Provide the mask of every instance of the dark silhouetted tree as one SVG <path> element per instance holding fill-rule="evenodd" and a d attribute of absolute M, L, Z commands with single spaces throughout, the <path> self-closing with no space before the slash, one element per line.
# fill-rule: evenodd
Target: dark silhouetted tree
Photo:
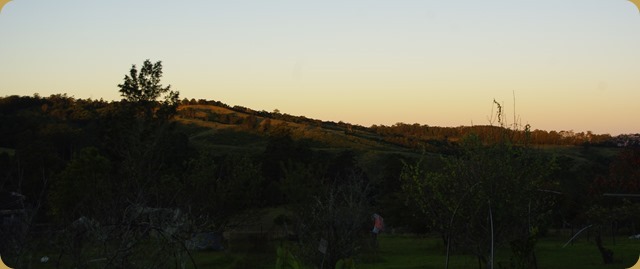
<path fill-rule="evenodd" d="M 127 102 L 134 103 L 139 108 L 145 117 L 157 117 L 166 118 L 175 114 L 175 110 L 179 102 L 179 92 L 171 90 L 171 85 L 165 87 L 159 82 L 163 74 L 161 60 L 153 64 L 147 58 L 138 72 L 136 65 L 132 65 L 129 75 L 125 75 L 124 82 L 118 85 L 121 94 Z M 158 99 L 162 97 L 165 99 L 157 106 Z"/>

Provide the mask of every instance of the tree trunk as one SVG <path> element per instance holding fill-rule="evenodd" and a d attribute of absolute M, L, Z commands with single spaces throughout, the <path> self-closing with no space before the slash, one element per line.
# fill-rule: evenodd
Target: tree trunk
<path fill-rule="evenodd" d="M 598 233 L 595 238 L 598 249 L 600 252 L 602 256 L 604 264 L 609 264 L 613 263 L 613 251 L 604 247 L 602 244 L 601 236 L 600 233 Z"/>

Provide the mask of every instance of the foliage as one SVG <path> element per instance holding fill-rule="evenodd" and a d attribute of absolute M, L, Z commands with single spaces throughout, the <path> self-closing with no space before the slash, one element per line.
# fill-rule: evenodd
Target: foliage
<path fill-rule="evenodd" d="M 291 135 L 291 131 L 283 127 L 274 131 L 270 136 L 264 151 L 261 156 L 262 174 L 265 179 L 262 187 L 270 192 L 264 194 L 263 200 L 269 205 L 276 205 L 283 204 L 287 198 L 293 201 L 297 199 L 294 191 L 285 194 L 281 191 L 287 191 L 287 188 L 315 184 L 317 176 L 312 176 L 304 181 L 299 181 L 298 176 L 302 176 L 307 168 L 312 169 L 310 164 L 313 159 L 313 153 L 309 147 L 303 143 L 294 140 Z M 310 189 L 303 188 L 302 193 Z"/>
<path fill-rule="evenodd" d="M 211 152 L 205 151 L 199 153 L 196 158 L 190 161 L 184 192 L 180 203 L 189 208 L 194 215 L 203 222 L 202 228 L 218 231 L 224 230 L 232 217 L 243 211 L 257 206 L 259 201 L 257 199 L 259 192 L 259 188 L 263 181 L 260 172 L 260 166 L 252 159 L 246 156 L 228 156 L 221 160 Z"/>
<path fill-rule="evenodd" d="M 512 252 L 511 263 L 511 268 L 518 269 L 537 268 L 537 260 L 535 256 L 534 249 L 537 243 L 538 239 L 538 228 L 533 228 L 529 235 L 525 237 L 516 239 L 509 243 Z"/>
<path fill-rule="evenodd" d="M 495 134 L 507 132 L 514 137 L 523 138 L 527 133 L 523 130 L 515 130 L 506 128 L 503 126 L 483 125 L 454 127 L 443 127 L 423 125 L 417 124 L 397 123 L 391 126 L 377 125 L 371 127 L 372 131 L 383 136 L 385 140 L 393 143 L 416 148 L 425 147 L 432 148 L 445 145 L 451 141 L 457 141 L 466 136 L 473 134 L 477 135 L 484 142 L 496 142 L 500 137 Z M 556 131 L 534 130 L 529 133 L 530 137 L 531 143 L 539 145 L 583 145 L 587 146 L 591 145 L 602 146 L 611 145 L 614 138 L 607 134 L 596 135 L 590 131 L 584 132 L 575 132 L 571 130 L 565 131 Z"/>
<path fill-rule="evenodd" d="M 339 260 L 356 256 L 366 243 L 369 236 L 368 232 L 371 209 L 368 197 L 370 186 L 355 174 L 347 182 L 335 183 L 325 192 L 315 197 L 314 201 L 303 210 L 296 212 L 297 223 L 296 228 L 299 239 L 299 245 L 300 256 L 309 264 L 319 265 L 324 264 L 335 265 Z M 326 249 L 323 253 L 318 250 L 318 245 L 326 241 Z"/>
<path fill-rule="evenodd" d="M 70 222 L 84 216 L 91 218 L 102 220 L 104 222 L 114 222 L 108 219 L 109 211 L 115 207 L 112 203 L 117 192 L 117 188 L 110 179 L 111 164 L 109 160 L 100 154 L 96 148 L 90 147 L 82 150 L 73 158 L 62 172 L 58 176 L 50 192 L 50 197 L 51 213 L 55 217 L 64 222 Z"/>
<path fill-rule="evenodd" d="M 97 260 L 109 268 L 160 268 L 169 264 L 185 264 L 186 260 L 184 243 L 191 229 L 191 216 L 176 208 L 175 198 L 180 186 L 179 180 L 186 149 L 185 137 L 179 135 L 168 121 L 178 93 L 162 87 L 159 83 L 162 73 L 160 61 L 153 66 L 147 60 L 138 76 L 135 66 L 131 69 L 131 77 L 126 76 L 123 84 L 119 85 L 121 92 L 129 100 L 100 107 L 92 107 L 91 103 L 75 102 L 80 104 L 74 111 L 64 110 L 75 101 L 65 96 L 52 96 L 42 110 L 61 120 L 60 127 L 51 128 L 54 140 L 59 129 L 69 133 L 66 121 L 72 119 L 81 124 L 95 123 L 96 127 L 93 134 L 102 139 L 76 153 L 56 176 L 56 181 L 49 192 L 51 213 L 59 226 L 64 228 L 52 242 L 60 252 L 59 259 L 69 256 L 75 267 L 86 268 L 90 261 Z M 167 91 L 169 96 L 158 106 L 155 99 Z M 72 136 L 64 135 L 67 139 Z"/>
<path fill-rule="evenodd" d="M 179 103 L 179 92 L 171 90 L 171 86 L 163 87 L 160 81 L 163 74 L 161 61 L 152 64 L 150 60 L 146 59 L 138 72 L 136 65 L 132 65 L 129 75 L 125 75 L 123 83 L 118 85 L 121 94 L 127 102 L 136 103 L 141 112 L 145 117 L 149 118 L 155 116 L 162 118 L 167 118 L 173 115 Z M 154 110 L 157 99 L 164 96 L 164 99 L 156 114 Z"/>
<path fill-rule="evenodd" d="M 297 163 L 290 160 L 286 164 L 282 164 L 283 176 L 279 184 L 279 189 L 282 194 L 284 202 L 288 205 L 294 207 L 303 206 L 312 201 L 313 201 L 313 197 L 319 194 L 325 190 L 325 188 L 322 184 L 325 179 L 324 174 L 325 172 L 322 165 L 318 163 L 306 165 L 301 163 Z"/>
<path fill-rule="evenodd" d="M 445 165 L 440 171 L 426 172 L 421 170 L 419 163 L 415 165 L 406 164 L 401 175 L 403 186 L 411 202 L 416 204 L 431 222 L 432 227 L 442 233 L 445 243 L 460 248 L 466 247 L 480 259 L 490 265 L 494 245 L 512 241 L 522 237 L 527 237 L 533 227 L 540 225 L 549 208 L 551 199 L 537 191 L 547 184 L 547 176 L 553 167 L 553 162 L 528 147 L 513 145 L 506 134 L 498 143 L 485 145 L 477 136 L 471 135 L 462 141 L 460 153 L 445 159 Z"/>
<path fill-rule="evenodd" d="M 341 259 L 336 263 L 335 268 L 336 269 L 354 269 L 356 268 L 354 259 L 350 258 L 343 258 L 345 259 Z"/>
<path fill-rule="evenodd" d="M 302 269 L 302 265 L 300 262 L 293 254 L 289 249 L 282 246 L 281 246 L 277 248 L 277 257 L 275 269 Z"/>
<path fill-rule="evenodd" d="M 592 192 L 597 195 L 604 193 L 630 194 L 640 192 L 640 147 L 635 148 L 628 148 L 621 151 L 619 153 L 610 164 L 609 167 L 608 175 L 600 177 L 592 183 Z"/>
<path fill-rule="evenodd" d="M 277 114 L 205 100 L 182 100 L 193 109 L 180 118 L 172 118 L 172 109 L 177 104 L 170 88 L 160 85 L 161 65 L 148 63 L 126 76 L 120 88 L 124 100 L 116 102 L 74 98 L 65 94 L 0 97 L 0 192 L 22 194 L 27 217 L 21 228 L 21 243 L 57 229 L 59 238 L 41 239 L 58 245 L 62 262 L 76 256 L 78 268 L 91 259 L 113 257 L 111 265 L 126 266 L 124 255 L 131 262 L 142 263 L 144 254 L 167 262 L 168 256 L 185 254 L 177 238 L 188 238 L 188 230 L 223 229 L 241 212 L 269 205 L 294 206 L 300 224 L 313 224 L 312 213 L 330 217 L 318 221 L 314 240 L 308 232 L 300 237 L 311 255 L 298 255 L 304 260 L 319 264 L 317 245 L 322 233 L 329 234 L 327 226 L 344 227 L 334 234 L 346 234 L 353 226 L 337 222 L 339 212 L 360 212 L 338 198 L 352 183 L 353 172 L 368 187 L 362 204 L 380 211 L 394 228 L 409 225 L 426 226 L 442 235 L 442 247 L 451 242 L 451 253 L 480 253 L 487 257 L 490 226 L 487 222 L 489 210 L 493 213 L 496 244 L 506 246 L 529 240 L 529 229 L 538 227 L 542 236 L 549 204 L 558 196 L 564 203 L 556 207 L 553 225 L 593 223 L 616 234 L 635 233 L 639 206 L 631 200 L 602 196 L 605 192 L 633 193 L 637 191 L 637 153 L 632 146 L 623 151 L 616 148 L 603 148 L 597 135 L 570 131 L 510 130 L 501 126 L 441 127 L 411 124 L 365 127 L 345 123 L 325 122 L 281 113 Z M 180 231 L 163 239 L 149 239 L 149 235 L 167 235 L 168 230 L 158 225 L 148 226 L 145 217 L 131 218 L 123 216 L 135 208 L 165 213 L 181 209 Z M 361 253 L 368 228 L 367 217 L 361 220 L 353 216 L 353 223 L 363 221 L 360 232 L 353 232 L 356 244 L 346 247 L 342 253 Z M 558 169 L 532 145 L 538 144 L 582 145 L 578 147 L 542 147 L 544 151 L 558 154 Z M 40 249 L 38 245 L 18 245 L 23 254 Z M 214 110 L 211 105 L 230 109 L 220 114 L 201 112 Z M 425 149 L 424 158 L 419 164 L 413 160 L 419 156 L 418 149 Z M 109 247 L 98 251 L 89 246 L 106 243 Z M 86 218 L 85 228 L 71 223 Z M 548 181 L 545 169 L 558 184 Z M 137 242 L 129 249 L 126 240 Z M 401 204 L 405 197 L 410 197 L 407 205 Z"/>

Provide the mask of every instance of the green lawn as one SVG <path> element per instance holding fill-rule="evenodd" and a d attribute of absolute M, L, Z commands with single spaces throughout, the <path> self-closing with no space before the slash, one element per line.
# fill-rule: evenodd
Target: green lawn
<path fill-rule="evenodd" d="M 603 244 L 614 252 L 614 257 L 615 263 L 610 265 L 603 265 L 602 259 L 593 239 L 589 242 L 583 240 L 563 247 L 567 239 L 559 240 L 543 240 L 537 245 L 536 252 L 539 263 L 539 268 L 547 268 L 552 269 L 559 268 L 579 268 L 583 269 L 598 268 L 629 268 L 637 262 L 640 254 L 640 240 L 633 240 L 622 237 L 618 237 L 614 246 L 610 238 L 603 238 Z"/>
<path fill-rule="evenodd" d="M 623 237 L 617 237 L 615 246 L 610 236 L 603 239 L 605 247 L 611 249 L 614 253 L 615 264 L 604 265 L 593 239 L 580 238 L 572 244 L 562 247 L 569 237 L 562 235 L 552 237 L 541 238 L 536 246 L 536 255 L 539 269 L 591 269 L 602 268 L 619 269 L 628 268 L 635 264 L 640 254 L 640 240 L 634 240 Z M 445 261 L 444 248 L 442 241 L 436 237 L 404 236 L 397 235 L 381 235 L 379 239 L 379 248 L 377 252 L 367 251 L 354 258 L 358 268 L 384 269 L 445 268 Z M 230 240 L 225 251 L 196 251 L 192 254 L 198 269 L 210 269 L 274 268 L 276 259 L 276 248 L 282 241 L 271 241 L 256 237 L 247 237 L 242 239 Z M 457 254 L 450 257 L 449 269 L 460 268 L 468 269 L 478 268 L 478 261 L 474 256 Z M 498 248 L 496 255 L 495 269 L 509 268 L 510 249 L 504 248 Z M 55 268 L 54 261 L 44 264 L 35 261 L 45 254 L 32 255 L 27 259 L 32 260 L 32 268 Z M 189 262 L 187 268 L 195 268 Z"/>
<path fill-rule="evenodd" d="M 637 261 L 640 254 L 640 240 L 623 239 L 619 237 L 615 245 L 605 239 L 604 245 L 614 252 L 615 263 L 610 265 L 603 265 L 599 252 L 593 240 L 589 242 L 585 240 L 578 241 L 563 248 L 566 238 L 542 238 L 536 246 L 536 254 L 538 262 L 538 268 L 551 269 L 564 269 L 573 268 L 577 269 L 602 268 L 629 268 Z M 441 242 L 434 238 L 424 238 L 393 236 L 386 236 L 380 238 L 380 249 L 378 258 L 372 258 L 372 254 L 364 254 L 360 262 L 360 268 L 404 268 L 408 269 L 415 268 L 445 268 L 445 260 L 444 249 Z M 478 262 L 474 257 L 466 255 L 455 255 L 450 258 L 450 268 L 478 268 Z M 510 254 L 508 249 L 499 249 L 497 253 L 495 268 L 499 268 L 499 264 L 507 266 Z"/>
<path fill-rule="evenodd" d="M 629 268 L 637 261 L 640 254 L 640 240 L 634 240 L 618 237 L 614 246 L 609 238 L 604 239 L 605 247 L 610 248 L 614 253 L 615 263 L 610 265 L 604 265 L 593 239 L 589 241 L 582 239 L 563 248 L 567 238 L 542 238 L 536 246 L 536 253 L 539 269 L 574 269 L 607 268 L 616 269 Z M 364 253 L 356 258 L 358 268 L 383 269 L 445 268 L 445 260 L 444 249 L 441 241 L 435 237 L 399 236 L 386 235 L 380 237 L 380 247 L 377 253 L 370 252 Z M 220 252 L 199 252 L 194 254 L 199 268 L 273 268 L 275 263 L 275 247 L 278 243 L 271 242 L 270 244 L 258 246 L 250 243 Z M 468 255 L 451 255 L 449 268 L 478 268 L 478 262 L 475 257 Z M 496 259 L 495 268 L 507 268 L 510 254 L 508 249 L 498 249 Z"/>

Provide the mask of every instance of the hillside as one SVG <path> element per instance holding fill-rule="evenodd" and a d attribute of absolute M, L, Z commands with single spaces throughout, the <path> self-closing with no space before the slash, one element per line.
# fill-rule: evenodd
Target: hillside
<path fill-rule="evenodd" d="M 483 125 L 473 126 L 443 127 L 414 124 L 398 123 L 391 126 L 375 125 L 368 127 L 341 122 L 324 121 L 275 112 L 257 111 L 241 106 L 230 106 L 218 101 L 194 100 L 189 101 L 185 99 L 179 107 L 177 120 L 182 124 L 202 127 L 206 129 L 199 133 L 193 134 L 192 139 L 204 139 L 219 132 L 231 132 L 255 135 L 268 135 L 286 130 L 296 139 L 312 141 L 315 147 L 331 147 L 361 149 L 369 149 L 399 151 L 424 151 L 438 153 L 450 152 L 451 146 L 464 136 L 471 134 L 477 135 L 486 142 L 496 141 L 503 133 L 504 127 Z M 612 137 L 607 134 L 594 134 L 590 132 L 556 131 L 548 131 L 532 129 L 528 125 L 513 129 L 507 129 L 511 136 L 522 142 L 526 139 L 531 144 L 548 146 L 553 145 L 571 145 L 605 147 L 613 147 L 634 141 L 626 137 Z"/>
<path fill-rule="evenodd" d="M 360 164 L 368 170 L 374 170 L 388 159 L 401 157 L 413 160 L 427 158 L 433 163 L 438 163 L 438 156 L 455 152 L 457 142 L 465 135 L 472 133 L 477 134 L 485 140 L 495 139 L 495 134 L 502 133 L 500 127 L 490 126 L 456 127 L 435 127 L 413 124 L 397 124 L 393 126 L 379 126 L 365 127 L 343 123 L 328 122 L 283 114 L 256 111 L 243 107 L 230 107 L 219 102 L 211 102 L 207 104 L 188 104 L 183 102 L 178 109 L 177 120 L 189 135 L 190 141 L 196 145 L 212 148 L 220 154 L 233 153 L 259 154 L 264 151 L 270 136 L 286 132 L 293 138 L 304 143 L 316 151 L 324 151 L 335 155 L 344 150 L 354 151 Z M 617 155 L 621 148 L 614 146 L 613 139 L 607 135 L 592 135 L 587 137 L 583 134 L 568 135 L 568 132 L 543 131 L 535 130 L 529 135 L 534 147 L 560 159 L 561 169 L 567 173 L 567 178 L 575 179 L 585 172 L 604 173 L 608 162 Z M 523 132 L 514 132 L 514 135 L 524 136 Z"/>
<path fill-rule="evenodd" d="M 357 150 L 371 150 L 397 152 L 413 152 L 413 149 L 386 142 L 383 136 L 374 132 L 368 128 L 359 128 L 349 124 L 338 124 L 307 119 L 303 117 L 294 117 L 269 113 L 258 113 L 251 110 L 243 111 L 215 105 L 187 105 L 179 106 L 177 121 L 190 129 L 190 139 L 196 142 L 217 141 L 218 144 L 241 147 L 253 147 L 262 145 L 268 135 L 287 132 L 296 140 L 307 141 L 312 146 L 319 149 L 346 148 Z"/>

